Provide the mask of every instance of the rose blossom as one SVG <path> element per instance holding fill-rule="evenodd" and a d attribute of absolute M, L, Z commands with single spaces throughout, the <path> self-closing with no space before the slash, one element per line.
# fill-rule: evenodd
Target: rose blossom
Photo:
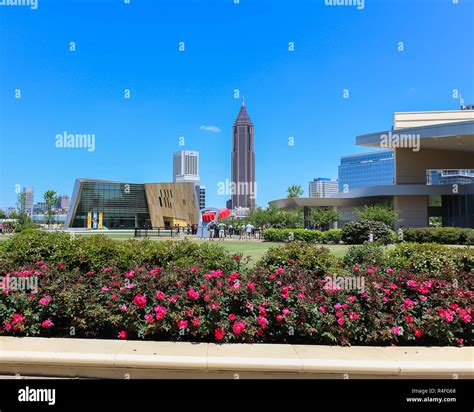
<path fill-rule="evenodd" d="M 152 323 L 154 322 L 154 319 L 152 314 L 146 314 L 144 317 L 147 322 Z"/>
<path fill-rule="evenodd" d="M 186 320 L 178 320 L 177 323 L 178 328 L 181 329 L 186 329 L 188 326 L 188 321 Z"/>
<path fill-rule="evenodd" d="M 41 327 L 46 328 L 48 328 L 54 325 L 52 321 L 50 320 L 52 319 L 47 319 L 42 322 Z"/>
<path fill-rule="evenodd" d="M 121 330 L 118 334 L 118 338 L 121 339 L 127 339 L 127 332 L 122 330 L 122 332 Z"/>
<path fill-rule="evenodd" d="M 187 292 L 187 294 L 190 300 L 197 300 L 199 297 L 199 293 L 194 290 L 195 289 L 190 288 Z"/>
<path fill-rule="evenodd" d="M 235 321 L 233 325 L 233 330 L 234 334 L 238 335 L 242 333 L 246 326 L 244 322 L 240 321 Z"/>
<path fill-rule="evenodd" d="M 156 294 L 156 298 L 161 301 L 162 300 L 164 299 L 164 293 L 161 291 L 157 291 Z"/>
<path fill-rule="evenodd" d="M 229 318 L 230 321 L 232 321 L 236 320 L 236 315 L 234 314 L 229 314 L 228 318 Z"/>
<path fill-rule="evenodd" d="M 135 296 L 133 300 L 133 303 L 140 308 L 144 308 L 146 305 L 147 300 L 146 297 L 141 294 L 139 294 Z"/>
<path fill-rule="evenodd" d="M 222 328 L 216 328 L 214 332 L 215 338 L 218 340 L 222 340 L 225 334 Z"/>
<path fill-rule="evenodd" d="M 156 306 L 154 309 L 154 310 L 156 313 L 155 317 L 156 317 L 157 321 L 158 320 L 164 319 L 163 318 L 167 312 L 167 310 L 165 307 L 161 306 Z"/>
<path fill-rule="evenodd" d="M 49 305 L 49 304 L 52 300 L 53 299 L 49 296 L 46 296 L 44 297 L 40 299 L 39 299 L 38 303 L 43 306 L 45 306 Z"/>

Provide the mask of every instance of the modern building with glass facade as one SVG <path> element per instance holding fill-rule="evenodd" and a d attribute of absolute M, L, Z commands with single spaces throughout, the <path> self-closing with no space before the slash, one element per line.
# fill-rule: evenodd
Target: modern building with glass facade
<path fill-rule="evenodd" d="M 176 224 L 183 225 L 198 223 L 198 201 L 193 183 L 149 183 L 141 184 L 91 179 L 77 179 L 75 184 L 70 206 L 65 224 L 65 228 L 114 229 L 129 229 L 147 227 L 170 227 Z"/>
<path fill-rule="evenodd" d="M 394 183 L 394 173 L 395 169 L 394 158 L 394 154 L 393 150 L 380 150 L 382 151 L 351 155 L 342 157 L 338 169 L 339 192 L 347 193 L 352 190 L 367 187 L 383 185 L 390 185 Z"/>
<path fill-rule="evenodd" d="M 394 126 L 389 130 L 363 135 L 356 138 L 357 144 L 364 147 L 381 148 L 385 147 L 388 135 L 392 136 L 397 144 L 392 145 L 394 161 L 394 176 L 393 183 L 357 188 L 350 187 L 348 191 L 329 198 L 303 198 L 281 199 L 270 202 L 273 206 L 281 208 L 302 207 L 307 217 L 312 207 L 332 207 L 348 213 L 364 206 L 389 201 L 398 215 L 397 227 L 427 227 L 432 218 L 438 218 L 443 226 L 474 228 L 474 184 L 468 175 L 474 168 L 474 110 L 458 110 L 456 111 L 394 113 Z M 412 147 L 406 142 L 416 142 Z"/>

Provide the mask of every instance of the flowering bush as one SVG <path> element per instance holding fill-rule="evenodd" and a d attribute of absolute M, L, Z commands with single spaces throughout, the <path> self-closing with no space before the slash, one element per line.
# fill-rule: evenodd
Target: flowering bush
<path fill-rule="evenodd" d="M 234 270 L 227 271 L 217 268 L 178 265 L 172 262 L 164 267 L 141 265 L 122 270 L 112 265 L 85 272 L 57 262 L 39 261 L 19 269 L 4 269 L 0 274 L 11 279 L 32 278 L 38 280 L 38 291 L 0 290 L 0 334 L 19 336 L 66 336 L 102 338 L 221 342 L 263 342 L 356 345 L 453 345 L 470 344 L 471 315 L 470 300 L 470 275 L 461 268 L 430 272 L 415 272 L 408 269 L 394 270 L 389 267 L 355 266 L 349 269 L 338 268 L 337 272 L 328 272 L 330 265 L 322 269 L 321 262 L 326 262 L 327 256 L 316 265 L 314 260 L 305 261 L 303 266 L 290 256 L 283 266 L 276 267 L 263 262 L 254 269 L 245 273 Z M 284 251 L 276 253 L 281 259 Z"/>

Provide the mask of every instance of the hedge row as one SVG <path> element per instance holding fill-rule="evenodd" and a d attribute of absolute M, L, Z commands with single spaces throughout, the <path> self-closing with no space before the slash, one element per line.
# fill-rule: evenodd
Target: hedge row
<path fill-rule="evenodd" d="M 425 243 L 430 242 L 442 244 L 463 245 L 474 245 L 474 229 L 465 228 L 443 227 L 434 227 L 432 228 L 408 228 L 404 229 L 404 240 L 412 242 Z"/>
<path fill-rule="evenodd" d="M 268 241 L 277 242 L 300 241 L 316 243 L 339 243 L 342 239 L 342 230 L 338 229 L 331 229 L 327 231 L 310 230 L 302 229 L 276 229 L 272 228 L 264 230 L 264 240 Z"/>
<path fill-rule="evenodd" d="M 336 258 L 325 248 L 306 242 L 285 244 L 269 250 L 255 268 L 248 271 L 233 269 L 238 259 L 227 254 L 215 245 L 194 244 L 184 241 L 155 248 L 144 243 L 142 247 L 133 242 L 128 245 L 145 258 L 147 263 L 135 264 L 142 258 L 129 252 L 127 260 L 119 259 L 116 252 L 126 253 L 125 242 L 104 239 L 100 237 L 76 240 L 54 234 L 45 236 L 53 250 L 34 242 L 38 239 L 20 235 L 1 247 L 0 258 L 3 263 L 0 275 L 20 279 L 33 277 L 38 279 L 38 292 L 11 290 L 0 294 L 0 335 L 27 336 L 72 336 L 76 337 L 221 342 L 256 342 L 377 345 L 470 345 L 471 329 L 470 286 L 474 257 L 471 251 L 454 249 L 436 245 L 401 244 L 386 252 L 373 244 L 352 247 L 348 258 L 343 261 Z M 79 259 L 84 266 L 96 268 L 86 272 L 75 266 Z M 172 254 L 166 258 L 161 254 L 164 250 Z M 85 248 L 80 251 L 69 249 L 74 247 Z M 193 254 L 189 260 L 183 253 Z M 7 256 L 17 259 L 9 263 Z"/>

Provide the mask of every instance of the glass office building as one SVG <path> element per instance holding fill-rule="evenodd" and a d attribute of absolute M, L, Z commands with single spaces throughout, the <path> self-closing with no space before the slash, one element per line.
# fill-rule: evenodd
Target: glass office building
<path fill-rule="evenodd" d="M 430 185 L 457 184 L 474 184 L 474 169 L 452 169 L 438 170 L 428 169 L 427 172 L 427 184 Z"/>
<path fill-rule="evenodd" d="M 345 156 L 341 157 L 341 161 L 338 168 L 339 192 L 346 193 L 355 189 L 373 186 L 392 185 L 394 184 L 395 169 L 394 154 L 392 150 L 385 150 L 383 151 Z"/>
<path fill-rule="evenodd" d="M 137 227 L 144 227 L 150 219 L 146 198 L 144 184 L 133 184 L 117 182 L 97 181 L 83 181 L 78 199 L 71 227 L 82 228 L 87 228 L 88 213 L 102 213 L 103 217 L 103 227 L 110 229 L 131 229 Z"/>

